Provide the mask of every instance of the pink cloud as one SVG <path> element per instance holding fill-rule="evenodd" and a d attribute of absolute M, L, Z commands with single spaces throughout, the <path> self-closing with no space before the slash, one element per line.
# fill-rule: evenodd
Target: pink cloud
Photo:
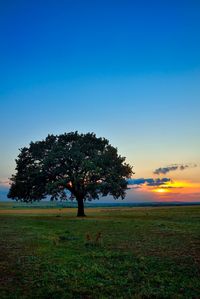
<path fill-rule="evenodd" d="M 11 182 L 7 179 L 1 179 L 0 182 L 0 186 L 5 187 L 9 187 L 10 183 Z"/>

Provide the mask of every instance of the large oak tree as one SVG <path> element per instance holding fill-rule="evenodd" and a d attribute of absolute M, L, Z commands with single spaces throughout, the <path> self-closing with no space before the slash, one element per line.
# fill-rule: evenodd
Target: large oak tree
<path fill-rule="evenodd" d="M 77 132 L 72 132 L 59 135 L 48 135 L 45 140 L 30 143 L 29 147 L 22 148 L 16 162 L 16 174 L 12 176 L 11 181 L 12 181 L 8 196 L 10 198 L 26 202 L 30 202 L 42 199 L 49 195 L 54 199 L 59 199 L 76 198 L 78 205 L 78 211 L 77 216 L 85 216 L 84 211 L 84 201 L 87 200 L 97 199 L 101 196 L 111 195 L 116 199 L 120 197 L 124 199 L 127 186 L 127 180 L 132 174 L 132 167 L 125 162 L 125 158 L 118 155 L 117 149 L 110 145 L 108 140 L 104 138 L 97 138 L 94 133 L 80 134 Z"/>

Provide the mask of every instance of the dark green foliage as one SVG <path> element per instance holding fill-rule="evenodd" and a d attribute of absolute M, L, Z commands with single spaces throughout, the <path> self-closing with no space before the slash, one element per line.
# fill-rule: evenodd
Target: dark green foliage
<path fill-rule="evenodd" d="M 94 133 L 80 134 L 77 132 L 73 132 L 56 136 L 50 134 L 44 141 L 31 142 L 29 147 L 22 148 L 16 162 L 16 174 L 12 178 L 12 184 L 8 196 L 10 198 L 30 202 L 41 199 L 48 195 L 53 199 L 59 199 L 76 198 L 78 202 L 78 216 L 84 216 L 84 207 L 83 200 L 87 200 L 97 199 L 101 196 L 111 195 L 115 198 L 124 198 L 127 187 L 127 183 L 126 179 L 133 173 L 131 166 L 125 163 L 125 158 L 118 155 L 117 149 L 111 146 L 106 138 L 97 138 Z"/>

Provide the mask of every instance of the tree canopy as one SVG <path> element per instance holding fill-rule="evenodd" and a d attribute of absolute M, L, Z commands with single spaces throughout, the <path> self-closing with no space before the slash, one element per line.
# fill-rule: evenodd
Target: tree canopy
<path fill-rule="evenodd" d="M 116 199 L 120 197 L 124 199 L 127 186 L 127 179 L 133 174 L 131 166 L 125 162 L 125 157 L 118 155 L 117 149 L 110 145 L 108 140 L 104 138 L 97 138 L 94 133 L 80 134 L 77 132 L 72 132 L 59 135 L 48 135 L 45 140 L 30 143 L 29 147 L 21 148 L 16 163 L 16 174 L 11 177 L 11 186 L 7 197 L 26 202 L 30 202 L 42 199 L 49 195 L 54 199 L 61 199 L 76 198 L 78 205 L 78 216 L 84 216 L 84 200 L 99 199 L 100 196 L 104 196 L 111 195 Z"/>

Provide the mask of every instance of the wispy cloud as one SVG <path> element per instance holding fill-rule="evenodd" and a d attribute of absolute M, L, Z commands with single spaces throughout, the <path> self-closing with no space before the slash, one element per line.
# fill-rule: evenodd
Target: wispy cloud
<path fill-rule="evenodd" d="M 7 187 L 9 186 L 10 181 L 8 180 L 0 180 L 0 186 Z"/>
<path fill-rule="evenodd" d="M 160 178 L 162 179 L 158 178 L 157 179 L 151 178 L 141 178 L 137 179 L 128 179 L 128 185 L 133 185 L 134 187 L 134 185 L 138 186 L 142 185 L 153 186 L 160 186 L 166 184 L 167 182 L 171 182 L 171 179 L 169 178 Z"/>
<path fill-rule="evenodd" d="M 162 186 L 162 189 L 181 189 L 185 187 L 182 186 L 172 186 L 174 185 L 170 186 L 171 185 L 168 186 L 167 184 L 166 186 Z"/>
<path fill-rule="evenodd" d="M 183 171 L 184 170 L 188 168 L 193 168 L 198 166 L 195 164 L 174 164 L 172 165 L 167 166 L 165 167 L 161 167 L 154 170 L 156 171 L 152 172 L 157 175 L 163 174 L 167 174 L 169 172 L 179 170 Z"/>

